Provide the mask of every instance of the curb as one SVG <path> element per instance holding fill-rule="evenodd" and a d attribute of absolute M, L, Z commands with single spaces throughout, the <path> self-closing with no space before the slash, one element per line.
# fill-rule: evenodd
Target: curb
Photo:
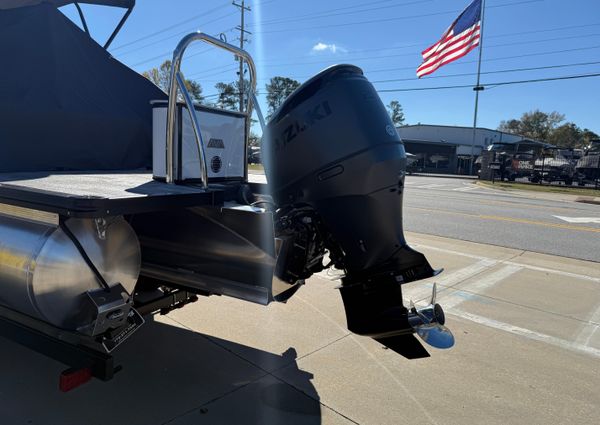
<path fill-rule="evenodd" d="M 600 198 L 596 197 L 597 198 L 585 197 L 580 197 L 576 199 L 575 198 L 575 202 L 584 203 L 589 204 L 600 205 Z"/>
<path fill-rule="evenodd" d="M 449 174 L 439 174 L 417 173 L 413 173 L 407 174 L 409 173 L 406 174 L 410 176 L 425 177 L 431 177 L 446 178 L 459 179 L 475 181 L 480 179 L 476 176 L 459 175 Z"/>
<path fill-rule="evenodd" d="M 533 190 L 505 188 L 495 188 L 491 185 L 486 184 L 482 182 L 476 182 L 475 184 L 482 188 L 491 189 L 515 195 L 526 195 L 531 198 L 561 201 L 568 202 L 574 202 L 598 205 L 600 205 L 600 197 L 580 196 L 580 194 L 573 194 L 557 192 L 538 192 Z"/>

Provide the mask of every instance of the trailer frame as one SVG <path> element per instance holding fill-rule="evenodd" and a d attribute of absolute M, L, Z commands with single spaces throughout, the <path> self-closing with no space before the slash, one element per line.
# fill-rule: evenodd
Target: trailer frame
<path fill-rule="evenodd" d="M 86 370 L 90 376 L 103 381 L 109 381 L 122 369 L 122 365 L 117 365 L 113 356 L 103 350 L 102 345 L 89 336 L 59 328 L 39 320 L 0 305 L 0 336 L 63 364 L 68 367 L 61 374 L 61 378 Z M 136 306 L 136 310 L 144 317 L 155 313 L 166 314 L 172 310 L 198 300 L 197 294 L 181 289 L 175 289 L 162 296 Z M 75 387 L 64 390 L 59 383 L 60 390 L 67 391 Z M 88 378 L 79 384 L 87 382 Z"/>

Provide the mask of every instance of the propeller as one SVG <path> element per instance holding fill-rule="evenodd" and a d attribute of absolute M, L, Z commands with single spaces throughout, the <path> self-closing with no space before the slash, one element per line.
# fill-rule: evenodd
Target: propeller
<path fill-rule="evenodd" d="M 408 317 L 409 322 L 415 333 L 426 343 L 436 348 L 444 349 L 451 348 L 454 344 L 454 337 L 450 330 L 444 326 L 445 322 L 445 316 L 442 307 L 436 303 L 437 293 L 437 283 L 433 284 L 432 296 L 429 305 L 421 308 L 417 308 L 411 299 Z"/>

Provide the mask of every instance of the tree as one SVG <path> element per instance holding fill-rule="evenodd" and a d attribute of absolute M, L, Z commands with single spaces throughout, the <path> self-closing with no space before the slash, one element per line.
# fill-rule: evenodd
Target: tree
<path fill-rule="evenodd" d="M 260 147 L 260 143 L 261 139 L 255 132 L 251 130 L 250 132 L 249 139 L 249 146 L 252 147 Z"/>
<path fill-rule="evenodd" d="M 205 100 L 202 94 L 202 88 L 200 84 L 195 81 L 185 79 L 185 86 L 193 100 L 199 103 L 204 103 Z"/>
<path fill-rule="evenodd" d="M 239 102 L 239 92 L 234 83 L 228 83 L 218 82 L 215 86 L 218 92 L 218 99 L 216 103 L 217 107 L 230 110 L 238 108 Z"/>
<path fill-rule="evenodd" d="M 549 137 L 549 142 L 557 146 L 567 148 L 584 148 L 590 145 L 592 139 L 596 139 L 599 137 L 596 133 L 588 129 L 583 129 L 583 130 L 573 123 L 569 122 L 556 128 Z"/>
<path fill-rule="evenodd" d="M 508 133 L 516 134 L 520 134 L 521 130 L 522 130 L 521 125 L 521 121 L 518 119 L 510 119 L 512 120 L 505 121 L 501 121 L 500 126 L 499 124 L 498 130 Z"/>
<path fill-rule="evenodd" d="M 270 79 L 270 81 L 266 86 L 267 95 L 268 115 L 271 116 L 281 105 L 285 100 L 294 90 L 300 86 L 299 81 L 285 77 L 277 76 Z"/>
<path fill-rule="evenodd" d="M 564 120 L 565 116 L 555 111 L 548 114 L 537 110 L 531 112 L 522 114 L 521 121 L 524 135 L 540 140 L 547 140 L 558 124 Z"/>
<path fill-rule="evenodd" d="M 543 112 L 538 110 L 534 110 L 523 114 L 519 120 L 513 119 L 506 121 L 502 121 L 499 126 L 498 130 L 517 134 L 537 140 L 547 140 L 551 134 L 556 128 L 560 122 L 564 121 L 565 116 L 555 111 L 548 113 Z"/>
<path fill-rule="evenodd" d="M 582 139 L 583 147 L 586 147 L 590 145 L 592 140 L 596 139 L 600 139 L 600 136 L 594 132 L 586 128 L 582 130 Z"/>
<path fill-rule="evenodd" d="M 520 119 L 513 119 L 505 121 L 501 121 L 498 130 L 520 135 L 534 139 L 542 140 L 562 148 L 581 148 L 589 145 L 591 140 L 599 137 L 596 133 L 588 129 L 582 129 L 572 122 L 567 122 L 561 125 L 558 125 L 566 119 L 564 115 L 555 111 L 547 113 L 538 110 L 534 110 L 523 114 Z"/>
<path fill-rule="evenodd" d="M 392 100 L 388 106 L 387 105 L 388 112 L 393 123 L 396 127 L 404 125 L 405 121 L 405 118 L 401 104 L 396 100 Z"/>
<path fill-rule="evenodd" d="M 142 73 L 144 77 L 151 81 L 165 92 L 168 93 L 170 83 L 171 61 L 167 60 L 157 68 L 153 68 Z M 204 98 L 202 95 L 202 88 L 200 84 L 195 81 L 186 79 L 184 78 L 185 86 L 194 101 L 200 103 L 204 103 Z"/>
<path fill-rule="evenodd" d="M 553 130 L 548 139 L 548 142 L 559 147 L 566 148 L 578 148 L 583 146 L 583 142 L 582 131 L 578 126 L 571 122 L 569 122 L 560 126 Z"/>
<path fill-rule="evenodd" d="M 218 99 L 216 103 L 216 106 L 223 109 L 234 110 L 239 110 L 239 105 L 240 93 L 244 93 L 243 104 L 244 111 L 246 107 L 248 99 L 248 95 L 251 90 L 250 81 L 244 78 L 242 87 L 240 90 L 240 82 L 239 80 L 229 83 L 220 82 L 215 85 L 218 93 Z"/>

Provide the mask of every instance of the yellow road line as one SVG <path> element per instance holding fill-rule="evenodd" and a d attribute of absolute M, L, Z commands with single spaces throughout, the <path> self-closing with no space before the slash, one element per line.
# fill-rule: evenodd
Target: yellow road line
<path fill-rule="evenodd" d="M 569 211 L 573 211 L 573 207 L 560 207 L 556 206 L 554 207 L 550 207 L 539 205 L 535 205 L 523 203 L 516 202 L 496 201 L 481 201 L 480 203 L 490 205 L 497 205 L 518 206 L 519 208 L 534 209 L 541 209 L 545 211 L 562 211 L 566 210 Z"/>
<path fill-rule="evenodd" d="M 529 209 L 541 209 L 547 211 L 557 211 L 562 212 L 561 210 L 573 211 L 573 207 L 563 207 L 557 206 L 551 207 L 540 205 L 536 205 L 525 203 L 518 202 L 498 201 L 494 201 L 490 200 L 484 201 L 478 200 L 477 203 L 480 204 L 493 206 L 495 205 L 499 205 L 516 206 Z M 427 196 L 419 195 L 420 198 L 438 199 L 442 197 L 452 199 L 467 199 L 465 198 L 458 198 L 455 196 Z M 521 198 L 524 199 L 530 199 L 528 198 Z"/>
<path fill-rule="evenodd" d="M 537 225 L 540 226 L 588 232 L 600 233 L 600 228 L 587 227 L 583 226 L 577 226 L 566 224 L 561 224 L 531 220 L 509 217 L 489 215 L 472 214 L 452 211 L 435 209 L 421 208 L 419 207 L 405 206 L 405 208 L 437 213 L 462 216 L 487 220 L 504 221 L 523 224 Z"/>

